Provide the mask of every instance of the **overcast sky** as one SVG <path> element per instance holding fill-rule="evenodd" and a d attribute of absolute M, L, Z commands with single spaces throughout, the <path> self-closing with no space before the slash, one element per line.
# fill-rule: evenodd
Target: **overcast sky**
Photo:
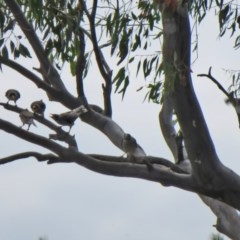
<path fill-rule="evenodd" d="M 207 240 L 215 230 L 213 226 L 216 221 L 215 217 L 212 213 L 201 201 L 197 195 L 171 187 L 164 187 L 157 183 L 137 179 L 110 177 L 94 173 L 75 164 L 57 164 L 48 166 L 44 163 L 39 163 L 34 159 L 31 158 L 0 166 L 0 239 L 9 240 L 35 240 L 41 237 L 47 236 L 49 240 L 77 240 L 81 239 L 94 240 L 169 240 L 182 239 Z M 209 79 L 195 77 L 200 73 L 207 73 L 209 66 L 213 67 L 212 74 L 226 86 L 230 83 L 230 78 L 222 69 L 238 69 L 239 52 L 233 50 L 232 46 L 227 37 L 219 42 L 218 37 L 218 31 L 217 18 L 208 18 L 199 29 L 199 45 L 198 60 L 192 65 L 194 83 L 199 100 L 221 161 L 239 174 L 240 170 L 239 156 L 240 152 L 239 143 L 240 138 L 237 120 L 232 107 L 225 105 L 223 95 Z M 147 154 L 172 159 L 159 129 L 158 116 L 160 106 L 155 104 L 143 103 L 144 92 L 136 93 L 136 89 L 142 84 L 143 79 L 135 79 L 131 85 L 123 102 L 120 95 L 113 96 L 113 118 L 125 131 L 130 133 L 136 138 Z M 71 129 L 76 135 L 80 151 L 87 153 L 96 153 L 122 155 L 121 151 L 111 144 L 109 140 L 96 130 L 77 120 L 77 124 Z M 32 84 L 28 84 L 27 80 L 4 67 L 0 77 L 0 101 L 6 102 L 5 91 L 10 88 L 18 88 L 23 96 L 19 101 L 19 107 L 29 107 L 32 101 L 42 99 L 46 101 L 46 96 Z M 41 149 L 0 131 L 0 141 L 1 157 L 27 150 L 28 151 Z M 94 71 L 86 83 L 87 87 L 87 96 L 92 104 L 101 102 L 101 78 L 97 84 Z M 21 126 L 19 117 L 0 108 L 1 118 L 10 120 Z M 46 118 L 51 113 L 59 113 L 66 110 L 59 105 L 51 103 L 51 107 L 47 107 Z M 66 70 L 62 75 L 70 89 L 73 88 L 74 80 Z M 46 129 L 38 124 L 37 128 L 31 128 L 35 132 L 47 133 Z M 41 148 L 42 153 L 47 151 Z"/>

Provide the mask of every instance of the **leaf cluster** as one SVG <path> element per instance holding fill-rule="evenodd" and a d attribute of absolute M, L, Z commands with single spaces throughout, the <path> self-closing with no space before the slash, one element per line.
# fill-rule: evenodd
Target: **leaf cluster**
<path fill-rule="evenodd" d="M 137 61 L 136 76 L 137 78 L 141 68 L 144 79 L 151 78 L 151 84 L 148 85 L 149 91 L 148 93 L 149 99 L 156 100 L 152 93 L 150 94 L 151 89 L 154 88 L 159 87 L 159 83 L 156 83 L 156 79 L 161 72 L 160 69 L 160 51 L 151 53 L 151 48 L 154 41 L 158 41 L 162 34 L 162 30 L 159 28 L 160 18 L 159 12 L 151 1 L 139 1 L 137 5 L 131 1 L 121 6 L 118 1 L 111 12 L 107 14 L 106 21 L 101 20 L 103 25 L 106 26 L 106 37 L 109 37 L 111 48 L 110 52 L 111 56 L 116 55 L 118 59 L 117 66 L 125 64 L 118 69 L 113 80 L 116 86 L 115 92 L 121 93 L 123 97 L 128 86 L 131 72 L 129 69 L 133 69 L 129 65 Z M 138 51 L 138 55 L 134 54 Z M 143 54 L 139 54 L 140 51 Z"/>
<path fill-rule="evenodd" d="M 0 5 L 0 51 L 2 56 L 7 59 L 9 58 L 9 51 L 13 56 L 15 60 L 21 56 L 31 58 L 31 54 L 26 46 L 26 42 L 22 41 L 22 36 L 15 31 L 16 25 L 15 21 L 12 15 L 8 10 L 3 2 L 1 2 Z"/>

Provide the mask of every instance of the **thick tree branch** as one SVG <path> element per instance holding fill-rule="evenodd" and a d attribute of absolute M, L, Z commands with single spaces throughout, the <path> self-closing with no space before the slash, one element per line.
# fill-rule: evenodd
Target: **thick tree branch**
<path fill-rule="evenodd" d="M 41 136 L 22 129 L 23 128 L 18 127 L 11 123 L 2 119 L 0 119 L 0 129 L 8 133 L 16 136 L 31 143 L 41 146 L 59 155 L 60 155 L 65 151 L 63 150 L 67 149 L 58 144 L 54 142 L 53 141 Z"/>
<path fill-rule="evenodd" d="M 233 240 L 240 240 L 240 218 L 236 210 L 228 205 L 211 198 L 204 196 L 200 195 L 200 197 L 206 205 L 210 206 L 209 207 L 217 217 L 217 222 L 215 226 L 218 231 L 226 235 Z"/>
<path fill-rule="evenodd" d="M 178 158 L 177 151 L 176 136 L 177 134 L 175 129 L 173 125 L 173 110 L 174 112 L 173 105 L 173 101 L 171 96 L 169 95 L 171 94 L 165 94 L 165 95 L 163 98 L 163 103 L 162 108 L 159 114 L 159 121 L 161 129 L 161 131 L 166 142 L 173 155 L 175 161 L 176 163 Z"/>
<path fill-rule="evenodd" d="M 105 156 L 95 155 L 85 155 L 79 152 L 72 152 L 68 151 L 64 156 L 65 159 L 69 159 L 71 163 L 72 161 L 88 169 L 102 174 L 121 177 L 125 177 L 138 178 L 156 182 L 158 182 L 166 186 L 177 186 L 183 189 L 188 190 L 193 190 L 191 183 L 191 177 L 187 174 L 182 174 L 169 170 L 169 168 L 163 165 L 154 165 L 153 169 L 149 170 L 144 161 L 139 158 L 138 163 L 124 159 L 120 158 L 118 159 L 123 161 L 117 161 L 118 157 L 113 157 L 113 159 L 105 158 Z M 50 164 L 60 162 L 64 162 L 64 161 L 49 161 Z M 65 162 L 70 162 L 68 160 Z"/>
<path fill-rule="evenodd" d="M 156 164 L 156 166 L 161 165 L 167 167 L 173 171 L 173 172 L 185 174 L 190 174 L 182 169 L 177 165 L 176 165 L 168 160 L 163 158 L 150 156 L 145 156 L 147 157 L 143 157 L 134 159 L 134 163 L 136 163 L 145 164 L 147 160 L 150 164 Z M 131 162 L 130 159 L 122 157 L 118 157 L 106 155 L 91 154 L 88 156 L 90 156 L 103 161 L 114 162 Z"/>
<path fill-rule="evenodd" d="M 161 7 L 164 33 L 163 54 L 163 61 L 165 73 L 165 92 L 172 96 L 173 106 L 183 135 L 184 141 L 188 156 L 192 166 L 192 184 L 200 186 L 197 192 L 213 198 L 218 199 L 237 209 L 240 208 L 239 200 L 240 198 L 240 177 L 235 173 L 222 165 L 217 155 L 200 107 L 193 89 L 191 77 L 190 58 L 191 35 L 187 11 L 178 12 L 178 7 L 166 6 L 165 2 L 161 1 Z M 221 209 L 221 214 L 224 212 Z M 228 234 L 225 229 L 225 234 Z M 235 237 L 238 236 L 239 232 Z"/>
<path fill-rule="evenodd" d="M 190 70 L 190 48 L 191 44 L 190 37 L 191 34 L 190 29 L 188 15 L 182 16 L 177 14 L 168 8 L 163 8 L 164 10 L 162 14 L 163 18 L 164 39 L 163 48 L 163 60 L 165 68 L 165 74 L 166 78 L 165 82 L 166 90 L 172 97 L 175 112 L 181 129 L 183 133 L 183 136 L 188 156 L 191 162 L 194 176 L 201 178 L 204 181 L 208 181 L 211 174 L 212 178 L 212 170 L 221 164 L 217 157 L 214 146 L 197 99 L 192 86 Z M 205 165 L 206 169 L 202 170 Z"/>

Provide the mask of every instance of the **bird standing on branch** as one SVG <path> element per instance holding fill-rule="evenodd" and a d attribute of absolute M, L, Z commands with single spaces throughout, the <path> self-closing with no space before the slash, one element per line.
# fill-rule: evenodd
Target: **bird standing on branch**
<path fill-rule="evenodd" d="M 125 133 L 127 134 L 124 134 L 122 142 L 122 147 L 123 151 L 127 154 L 127 157 L 131 159 L 131 158 L 138 157 L 145 157 L 146 155 L 146 154 L 142 148 L 137 142 L 135 138 L 130 135 L 131 134 Z"/>
<path fill-rule="evenodd" d="M 136 139 L 129 134 L 127 133 L 128 134 L 124 134 L 122 143 L 122 147 L 124 151 L 127 155 L 127 157 L 135 156 L 134 155 L 134 153 L 137 148 L 140 147 L 137 143 Z"/>
<path fill-rule="evenodd" d="M 125 133 L 127 134 L 124 134 L 122 142 L 122 148 L 127 155 L 127 158 L 131 160 L 137 160 L 134 158 L 144 158 L 143 161 L 147 166 L 148 169 L 151 170 L 153 169 L 153 167 L 151 163 L 146 159 L 143 157 L 146 157 L 146 153 L 144 151 L 138 144 L 135 138 L 130 135 L 131 134 Z"/>
<path fill-rule="evenodd" d="M 88 111 L 85 107 L 81 106 L 78 108 L 74 109 L 74 110 L 59 114 L 51 114 L 50 116 L 59 124 L 63 126 L 69 126 L 69 132 L 74 124 L 75 120 L 82 114 Z"/>
<path fill-rule="evenodd" d="M 39 101 L 35 101 L 31 104 L 31 108 L 34 113 L 41 116 L 44 116 L 44 112 L 46 108 L 46 107 L 45 103 L 41 100 Z"/>
<path fill-rule="evenodd" d="M 11 101 L 14 101 L 15 105 L 16 105 L 17 100 L 19 99 L 21 95 L 20 95 L 19 91 L 18 91 L 14 89 L 10 89 L 6 91 L 5 95 L 7 98 L 8 99 L 7 104 Z"/>
<path fill-rule="evenodd" d="M 33 119 L 34 115 L 34 114 L 26 109 L 26 110 L 21 111 L 19 115 L 21 120 L 23 124 L 24 125 L 20 126 L 21 128 L 26 124 L 28 124 L 28 126 L 27 130 L 29 130 L 31 125 L 37 126 L 36 125 Z"/>

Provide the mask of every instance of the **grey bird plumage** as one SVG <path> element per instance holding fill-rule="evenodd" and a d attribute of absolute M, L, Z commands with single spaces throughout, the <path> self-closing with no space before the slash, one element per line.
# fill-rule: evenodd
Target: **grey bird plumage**
<path fill-rule="evenodd" d="M 41 100 L 37 101 L 32 102 L 31 107 L 32 111 L 36 114 L 42 116 L 44 115 L 44 110 L 45 112 L 46 107 L 45 103 Z"/>
<path fill-rule="evenodd" d="M 5 95 L 7 98 L 8 99 L 7 104 L 11 101 L 13 101 L 15 104 L 15 106 L 18 99 L 19 99 L 21 95 L 20 96 L 20 92 L 14 89 L 10 89 L 6 91 Z"/>
<path fill-rule="evenodd" d="M 124 134 L 122 142 L 122 148 L 127 155 L 127 158 L 133 161 L 135 161 L 137 157 L 142 158 L 143 156 L 143 159 L 142 161 L 146 164 L 148 169 L 151 170 L 153 169 L 153 167 L 151 163 L 146 159 L 144 157 L 146 157 L 146 153 L 144 151 L 138 144 L 135 138 L 130 135 L 131 134 L 125 133 L 127 134 Z"/>
<path fill-rule="evenodd" d="M 23 123 L 21 127 L 20 125 L 21 129 L 26 123 L 28 126 L 27 130 L 29 130 L 31 125 L 37 126 L 36 125 L 33 119 L 34 115 L 33 113 L 27 110 L 22 110 L 24 111 L 21 111 L 19 115 L 22 122 Z"/>
<path fill-rule="evenodd" d="M 76 120 L 80 115 L 85 113 L 89 111 L 82 105 L 81 106 L 77 108 L 67 112 L 59 114 L 51 114 L 50 116 L 60 125 L 65 126 L 69 126 L 69 133 Z"/>
<path fill-rule="evenodd" d="M 125 133 L 127 134 L 124 134 L 122 142 L 122 148 L 127 155 L 128 158 L 135 157 L 142 157 L 146 155 L 144 151 L 138 144 L 135 138 L 130 135 L 131 134 Z"/>
<path fill-rule="evenodd" d="M 124 134 L 122 143 L 122 147 L 124 151 L 127 155 L 128 156 L 134 155 L 133 154 L 135 150 L 138 146 L 138 145 L 135 138 L 134 138 L 129 134 Z"/>

